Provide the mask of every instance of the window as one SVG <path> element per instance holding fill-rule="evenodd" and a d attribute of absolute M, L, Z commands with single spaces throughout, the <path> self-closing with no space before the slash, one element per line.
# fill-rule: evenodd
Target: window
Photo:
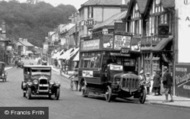
<path fill-rule="evenodd" d="M 93 18 L 93 7 L 91 6 L 89 7 L 88 8 L 88 18 Z"/>
<path fill-rule="evenodd" d="M 135 23 L 135 34 L 139 34 L 139 20 L 136 20 Z"/>
<path fill-rule="evenodd" d="M 149 36 L 149 19 L 146 19 L 145 23 L 146 25 L 146 36 Z"/>
<path fill-rule="evenodd" d="M 81 59 L 81 67 L 84 68 L 99 68 L 101 64 L 101 54 L 98 52 L 94 52 L 96 53 L 83 53 Z"/>

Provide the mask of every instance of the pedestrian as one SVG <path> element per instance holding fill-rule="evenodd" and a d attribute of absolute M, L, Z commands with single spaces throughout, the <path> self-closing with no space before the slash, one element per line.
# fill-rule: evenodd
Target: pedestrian
<path fill-rule="evenodd" d="M 77 68 L 75 68 L 73 73 L 70 77 L 69 76 L 71 89 L 72 91 L 75 84 L 75 88 L 77 92 L 78 90 L 78 83 L 79 85 L 78 80 L 78 72 Z"/>
<path fill-rule="evenodd" d="M 63 71 L 64 67 L 63 64 L 63 60 L 59 60 L 61 61 L 60 68 L 60 75 L 62 76 Z"/>
<path fill-rule="evenodd" d="M 170 72 L 169 71 L 167 67 L 165 67 L 164 69 L 163 80 L 162 84 L 163 82 L 163 84 L 165 96 L 165 101 L 164 102 L 173 102 L 174 101 L 173 98 L 172 90 L 173 86 L 173 79 Z M 170 95 L 171 100 L 169 101 L 168 99 L 168 95 Z"/>
<path fill-rule="evenodd" d="M 161 95 L 160 91 L 161 81 L 160 71 L 158 69 L 156 72 L 155 70 L 155 74 L 153 78 L 153 91 L 155 95 L 155 96 L 160 95 Z"/>
<path fill-rule="evenodd" d="M 144 85 L 146 82 L 146 77 L 144 73 L 144 70 L 141 70 L 139 74 L 139 75 L 141 82 L 143 82 Z"/>
<path fill-rule="evenodd" d="M 147 94 L 150 94 L 151 81 L 150 73 L 148 73 L 150 72 L 146 73 L 146 84 Z"/>

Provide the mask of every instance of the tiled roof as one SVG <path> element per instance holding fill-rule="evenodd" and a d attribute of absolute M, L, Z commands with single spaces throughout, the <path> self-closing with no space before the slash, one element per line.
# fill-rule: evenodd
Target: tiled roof
<path fill-rule="evenodd" d="M 76 25 L 72 23 L 69 23 L 69 24 L 61 26 L 60 27 L 60 33 L 64 33 L 68 31 L 73 27 Z"/>
<path fill-rule="evenodd" d="M 162 4 L 164 8 L 171 7 L 175 7 L 175 0 L 161 0 Z"/>
<path fill-rule="evenodd" d="M 118 14 L 118 13 L 112 16 L 103 22 L 100 23 L 95 25 L 93 29 L 95 30 L 96 29 L 107 26 L 114 26 L 114 24 L 116 20 L 120 20 L 126 16 L 127 11 L 124 11 L 122 12 Z"/>
<path fill-rule="evenodd" d="M 135 4 L 137 3 L 140 13 L 143 14 L 145 12 L 148 1 L 149 0 L 130 0 L 128 8 L 128 11 L 124 19 L 128 19 L 131 15 L 132 14 L 132 10 Z"/>
<path fill-rule="evenodd" d="M 88 1 L 81 5 L 82 6 L 96 5 L 122 5 L 123 0 L 88 0 Z M 131 0 L 125 0 L 125 4 L 126 4 Z"/>
<path fill-rule="evenodd" d="M 18 44 L 17 45 L 32 46 L 35 46 L 26 40 L 19 40 Z"/>
<path fill-rule="evenodd" d="M 29 42 L 22 42 L 22 44 L 24 44 L 26 46 L 34 46 Z"/>
<path fill-rule="evenodd" d="M 141 14 L 144 13 L 144 12 L 146 8 L 147 2 L 149 0 L 136 0 L 139 8 L 139 10 Z"/>

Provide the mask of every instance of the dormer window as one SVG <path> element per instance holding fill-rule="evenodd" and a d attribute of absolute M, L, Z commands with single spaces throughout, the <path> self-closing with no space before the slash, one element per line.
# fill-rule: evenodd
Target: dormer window
<path fill-rule="evenodd" d="M 88 18 L 93 18 L 93 8 L 94 7 L 90 6 L 88 8 Z"/>

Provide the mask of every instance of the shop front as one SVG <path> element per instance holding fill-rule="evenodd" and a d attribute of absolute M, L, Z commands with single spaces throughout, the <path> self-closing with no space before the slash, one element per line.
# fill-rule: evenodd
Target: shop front
<path fill-rule="evenodd" d="M 190 64 L 185 64 L 186 63 L 182 64 L 177 64 L 175 70 L 175 92 L 176 96 L 179 96 L 186 97 L 190 98 Z"/>
<path fill-rule="evenodd" d="M 172 43 L 173 38 L 174 37 L 170 36 L 166 38 L 160 38 L 160 40 L 156 41 L 154 40 L 156 39 L 149 39 L 154 41 L 150 41 L 151 46 L 147 47 L 142 43 L 145 46 L 143 47 L 141 46 L 142 55 L 141 59 L 142 59 L 141 61 L 143 65 L 144 66 L 142 66 L 146 73 L 154 74 L 152 73 L 155 71 L 162 71 L 163 67 L 166 66 L 169 68 L 170 72 L 174 73 L 173 72 L 173 49 L 172 51 L 173 45 L 173 41 Z"/>

